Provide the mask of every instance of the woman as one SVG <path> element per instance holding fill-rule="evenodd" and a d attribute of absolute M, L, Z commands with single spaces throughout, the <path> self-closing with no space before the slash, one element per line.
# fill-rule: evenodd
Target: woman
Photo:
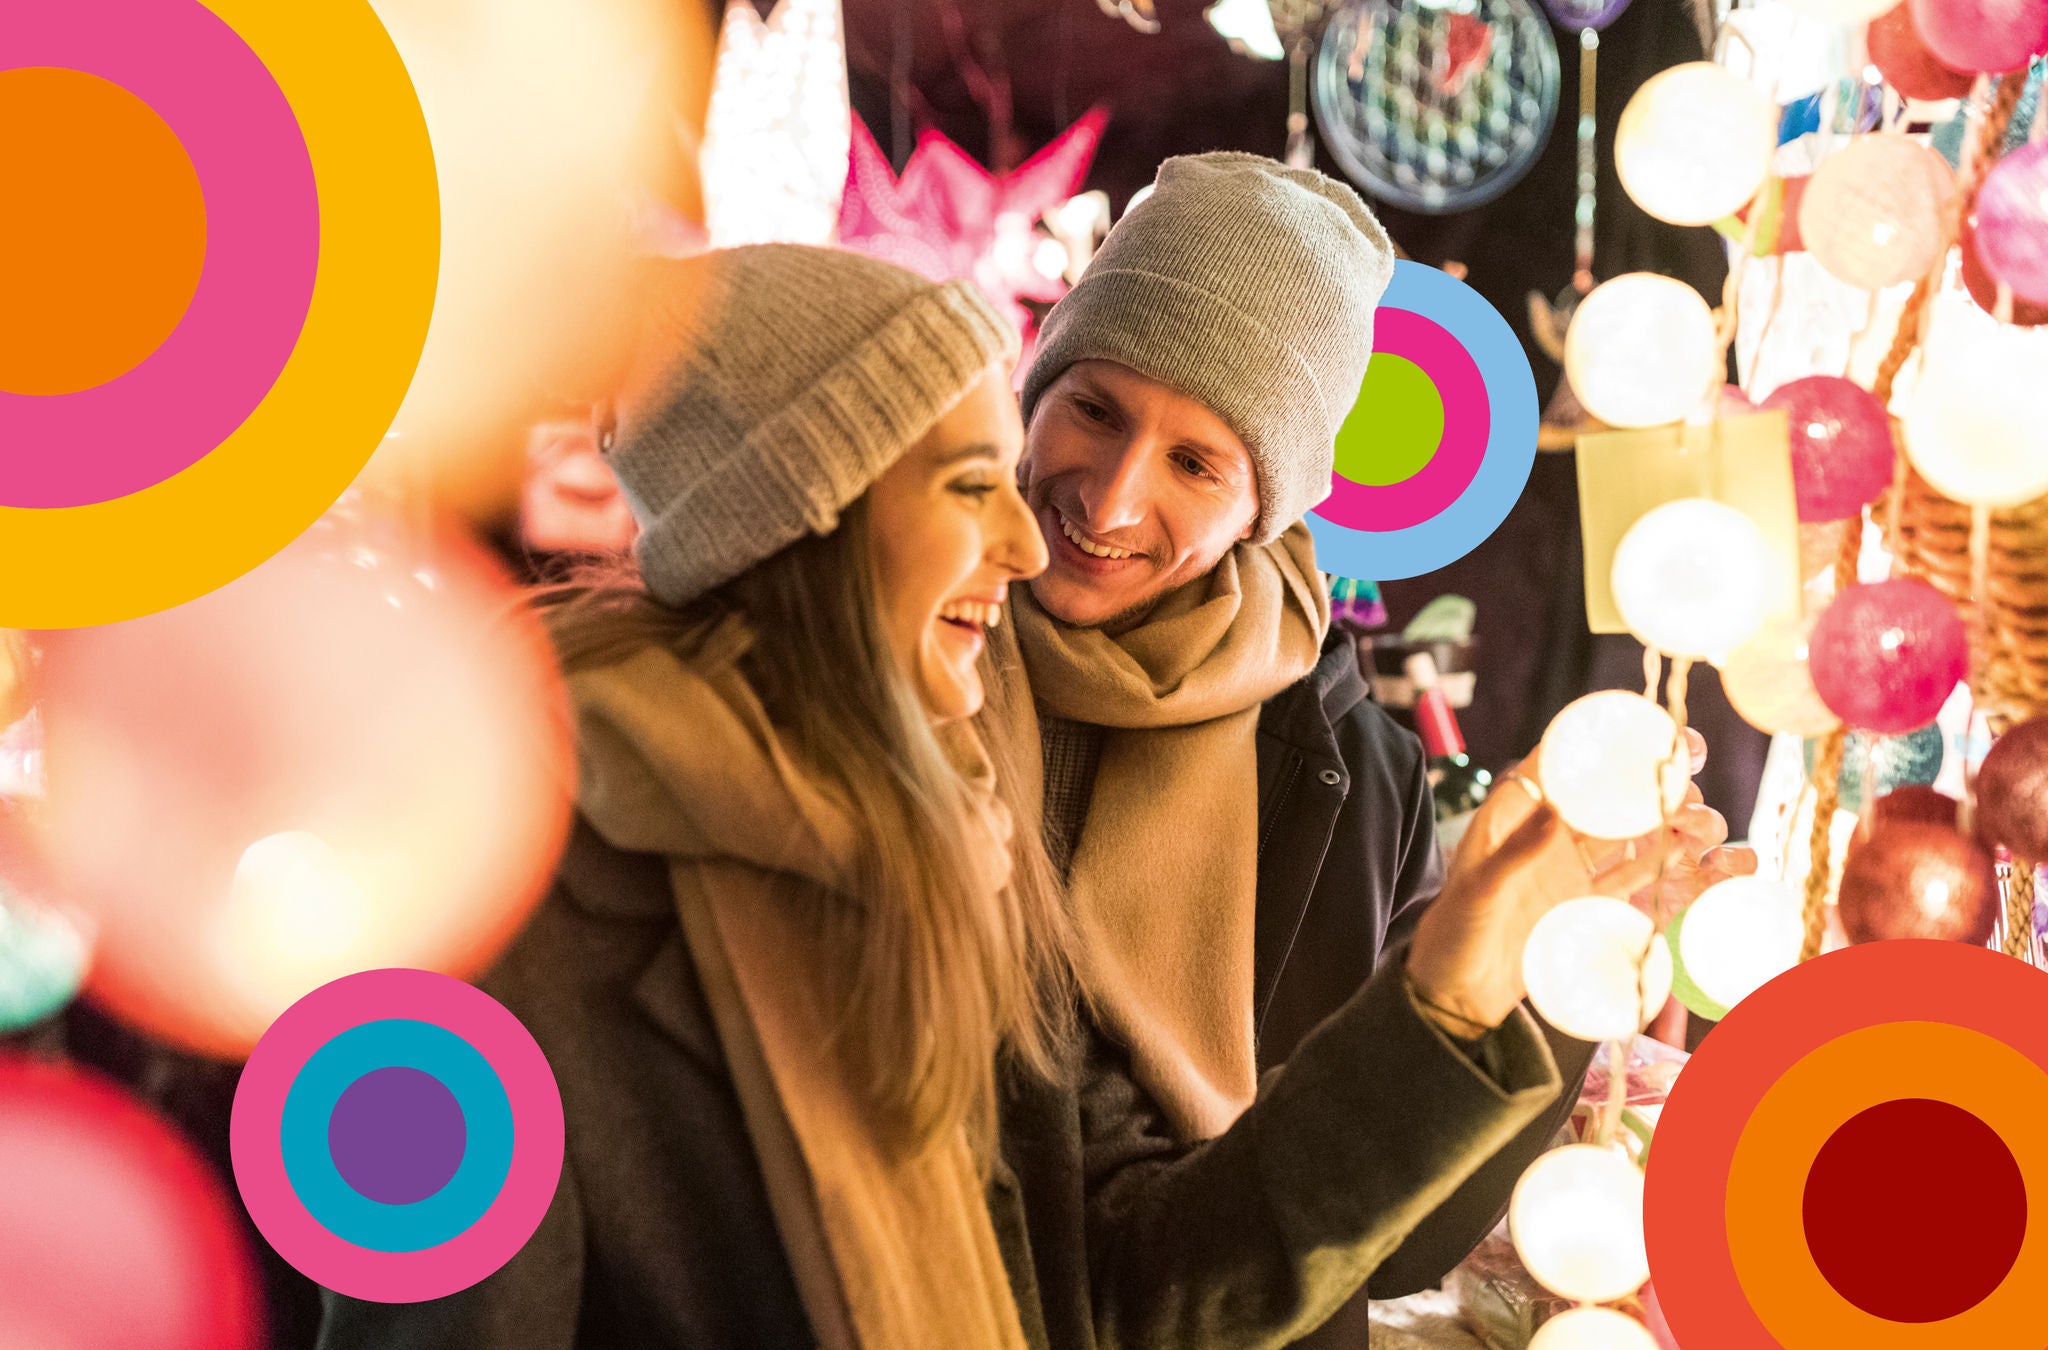
<path fill-rule="evenodd" d="M 1010 587 L 1045 567 L 1045 547 L 1014 486 L 1023 432 L 1009 382 L 1016 334 L 978 294 L 843 252 L 764 245 L 679 265 L 623 414 L 615 467 L 641 525 L 640 580 L 550 596 L 549 615 L 578 715 L 580 824 L 553 893 L 485 985 L 528 1025 L 551 1060 L 564 1098 L 568 1147 L 560 1190 L 543 1228 L 509 1267 L 461 1296 L 392 1309 L 331 1298 L 323 1346 L 1025 1346 L 982 1194 L 994 1140 L 998 1065 L 1043 1076 L 1069 1033 L 1062 922 L 1031 829 L 1016 830 L 970 722 L 985 701 L 976 665 Z"/>
<path fill-rule="evenodd" d="M 1010 586 L 1044 568 L 1044 545 L 1014 486 L 1023 432 L 1006 377 L 1015 337 L 979 295 L 844 253 L 763 245 L 687 263 L 625 414 L 615 464 L 638 523 L 641 582 L 557 596 L 550 613 L 578 713 L 580 822 L 553 893 L 486 983 L 546 1050 L 564 1096 L 568 1148 L 560 1189 L 541 1229 L 510 1265 L 462 1294 L 425 1304 L 381 1307 L 329 1296 L 323 1350 L 594 1350 L 598 1347 L 1059 1350 L 1146 1346 L 1277 1347 L 1313 1328 L 1466 1176 L 1557 1097 L 1559 1078 L 1538 1030 L 1518 1011 L 1519 969 L 1497 962 L 1547 904 L 1593 886 L 1555 817 L 1514 792 L 1497 794 L 1410 951 L 1305 1042 L 1230 1131 L 1196 1147 L 1177 1142 L 1115 1045 L 1072 1020 L 1066 933 L 1037 834 L 1035 759 L 975 733 L 983 704 L 1013 696 L 1014 663 L 980 661 Z"/>

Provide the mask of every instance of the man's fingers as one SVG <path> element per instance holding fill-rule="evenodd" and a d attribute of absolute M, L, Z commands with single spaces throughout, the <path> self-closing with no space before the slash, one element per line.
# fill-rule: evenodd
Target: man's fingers
<path fill-rule="evenodd" d="M 1715 809 L 1700 804 L 1684 808 L 1674 819 L 1672 831 L 1676 841 L 1694 856 L 1701 855 L 1726 843 L 1729 837 L 1729 827 L 1725 817 Z"/>
<path fill-rule="evenodd" d="M 1702 771 L 1707 761 L 1708 749 L 1706 739 L 1695 729 L 1687 726 L 1685 733 L 1690 759 L 1690 773 L 1695 777 Z"/>
<path fill-rule="evenodd" d="M 1535 805 L 1514 831 L 1508 835 L 1490 857 L 1489 864 L 1504 870 L 1514 868 L 1541 851 L 1555 838 L 1564 832 L 1565 828 L 1555 808 L 1546 801 Z"/>
<path fill-rule="evenodd" d="M 1744 847 L 1724 847 L 1711 848 L 1701 859 L 1700 870 L 1718 880 L 1753 875 L 1758 871 L 1759 859 L 1754 850 Z"/>
<path fill-rule="evenodd" d="M 1645 889 L 1654 885 L 1660 878 L 1660 859 L 1653 855 L 1619 862 L 1595 873 L 1590 883 L 1590 893 L 1627 900 Z"/>

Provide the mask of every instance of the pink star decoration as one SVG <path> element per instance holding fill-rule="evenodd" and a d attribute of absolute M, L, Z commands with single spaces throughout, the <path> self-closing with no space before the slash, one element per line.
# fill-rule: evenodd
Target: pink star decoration
<path fill-rule="evenodd" d="M 1029 345 L 1034 322 L 1022 299 L 1051 303 L 1065 293 L 1066 252 L 1057 242 L 1035 231 L 1037 220 L 1081 190 L 1109 116 L 1105 107 L 1094 108 L 1013 172 L 995 176 L 942 133 L 925 131 L 899 178 L 859 116 L 854 117 L 849 176 L 839 218 L 838 239 L 841 246 L 889 261 L 937 281 L 969 278 L 1015 322 Z"/>

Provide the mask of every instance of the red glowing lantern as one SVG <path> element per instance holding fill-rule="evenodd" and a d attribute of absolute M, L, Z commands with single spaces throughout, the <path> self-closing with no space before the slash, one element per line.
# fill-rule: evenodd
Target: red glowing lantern
<path fill-rule="evenodd" d="M 1909 784 L 1894 789 L 1877 798 L 1872 810 L 1873 825 L 1881 825 L 1887 822 L 1906 821 L 1936 825 L 1952 829 L 1957 826 L 1959 802 L 1930 786 Z"/>
<path fill-rule="evenodd" d="M 1867 35 L 1868 54 L 1886 83 L 1910 99 L 1937 101 L 1959 98 L 1968 93 L 1974 81 L 1972 75 L 1949 68 L 1932 54 L 1914 25 L 1908 4 L 1902 3 L 1870 23 Z"/>
<path fill-rule="evenodd" d="M 1988 274 L 1977 247 L 1974 228 L 1965 222 L 1960 235 L 1961 278 L 1973 301 L 1987 314 L 1998 315 L 2000 285 Z M 2036 327 L 2048 323 L 2048 304 L 2034 305 L 2015 294 L 2011 298 L 2011 311 L 2008 322 L 2018 327 Z"/>
<path fill-rule="evenodd" d="M 1994 863 L 1990 853 L 1952 828 L 1923 821 L 1898 819 L 1876 823 L 1867 836 L 1853 839 L 1844 866 L 1837 905 L 1842 926 L 1852 943 L 1911 938 L 1950 940 L 1982 945 L 1991 937 L 2001 904 Z"/>
<path fill-rule="evenodd" d="M 2048 861 L 2048 715 L 2019 724 L 1997 739 L 1980 767 L 1976 781 L 1976 832 L 1985 843 L 2005 846 L 2016 856 L 2036 863 Z"/>
<path fill-rule="evenodd" d="M 1816 623 L 1808 660 L 1818 694 L 1849 727 L 1899 736 L 1931 723 L 1967 672 L 1967 638 L 1963 621 L 1951 602 L 1929 584 L 1916 578 L 1902 578 L 1850 587 L 1832 601 Z"/>
<path fill-rule="evenodd" d="M 2048 51 L 2048 0 L 1909 0 L 1911 17 L 1929 52 L 1941 63 L 1957 71 L 1994 74 L 2024 68 L 2031 56 Z"/>
<path fill-rule="evenodd" d="M 1794 380 L 1773 392 L 1761 405 L 1766 409 L 1783 409 L 1788 415 L 1798 515 L 1803 523 L 1855 518 L 1891 484 L 1896 455 L 1887 413 L 1874 395 L 1851 381 L 1834 376 L 1818 375 Z"/>
<path fill-rule="evenodd" d="M 1992 280 L 2010 288 L 2017 299 L 2036 305 L 2048 305 L 2048 142 L 2022 146 L 1998 162 L 1985 177 L 1975 203 L 1974 237 L 1981 263 Z"/>

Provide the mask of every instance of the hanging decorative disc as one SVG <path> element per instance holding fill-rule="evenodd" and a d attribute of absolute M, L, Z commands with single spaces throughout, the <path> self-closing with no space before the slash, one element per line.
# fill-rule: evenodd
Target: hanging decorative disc
<path fill-rule="evenodd" d="M 1331 18 L 1323 35 L 1313 83 L 1313 103 L 1325 142 L 1346 173 L 1368 193 L 1398 206 L 1429 214 L 1447 214 L 1483 205 L 1525 176 L 1542 150 L 1555 119 L 1560 87 L 1559 57 L 1547 19 L 1527 0 L 1354 0 Z"/>

